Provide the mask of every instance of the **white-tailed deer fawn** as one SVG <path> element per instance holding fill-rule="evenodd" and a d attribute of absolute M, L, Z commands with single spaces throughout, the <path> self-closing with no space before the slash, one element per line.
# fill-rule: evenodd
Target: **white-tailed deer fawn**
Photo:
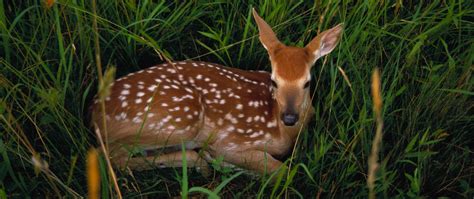
<path fill-rule="evenodd" d="M 186 61 L 162 64 L 130 74 L 115 81 L 112 86 L 110 95 L 105 99 L 105 113 L 103 114 L 98 103 L 93 104 L 92 121 L 109 144 L 110 156 L 112 162 L 119 166 L 127 166 L 137 169 L 153 168 L 153 165 L 172 167 L 181 166 L 183 154 L 180 146 L 184 146 L 188 166 L 206 167 L 208 160 L 222 156 L 224 162 L 261 173 L 275 171 L 283 164 L 273 157 L 284 155 L 290 151 L 301 128 L 306 125 L 313 113 L 309 91 L 310 69 L 317 59 L 331 52 L 335 47 L 341 35 L 343 27 L 339 25 L 318 35 L 304 48 L 286 46 L 279 41 L 271 28 L 254 10 L 253 14 L 258 26 L 260 41 L 268 52 L 271 63 L 272 73 L 241 70 L 204 62 Z M 139 157 L 130 156 L 130 149 L 137 148 L 162 152 L 158 155 Z M 104 114 L 108 133 L 104 135 L 103 116 Z M 173 151 L 167 150 L 174 147 L 178 149 Z M 203 153 L 197 153 L 198 148 Z"/>

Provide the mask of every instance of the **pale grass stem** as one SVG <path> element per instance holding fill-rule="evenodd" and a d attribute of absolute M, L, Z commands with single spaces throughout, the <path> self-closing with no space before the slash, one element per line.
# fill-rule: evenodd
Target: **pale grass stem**
<path fill-rule="evenodd" d="M 337 67 L 341 74 L 351 90 L 352 90 L 352 84 L 350 82 L 348 77 L 345 72 L 342 68 L 338 66 L 339 67 Z"/>
<path fill-rule="evenodd" d="M 380 73 L 378 68 L 375 68 L 372 74 L 371 92 L 373 100 L 373 109 L 375 114 L 376 120 L 376 133 L 374 138 L 372 144 L 371 152 L 368 159 L 368 170 L 367 185 L 369 189 L 369 198 L 372 199 L 376 198 L 376 195 L 374 191 L 375 185 L 376 172 L 379 167 L 378 158 L 379 160 L 378 154 L 380 150 L 380 146 L 382 141 L 382 130 L 383 126 L 382 111 L 382 107 L 381 86 Z"/>
<path fill-rule="evenodd" d="M 101 106 L 102 118 L 102 122 L 104 129 L 105 137 L 107 137 L 107 132 L 105 116 L 105 103 L 104 98 L 109 94 L 109 90 L 111 85 L 107 80 L 111 80 L 110 76 L 114 76 L 115 69 L 114 68 L 107 74 L 106 72 L 106 79 L 105 81 L 102 73 L 102 69 L 100 53 L 99 36 L 97 21 L 96 0 L 92 1 L 93 18 L 92 22 L 93 22 L 94 37 L 95 59 L 97 68 L 99 83 L 99 87 L 101 87 L 99 91 L 99 102 Z M 116 176 L 111 164 L 108 153 L 108 145 L 104 146 L 104 142 L 103 141 L 99 130 L 98 129 L 97 124 L 95 124 L 96 131 L 95 131 L 100 143 L 101 148 L 107 163 L 107 166 L 112 179 L 115 190 L 119 199 L 121 199 L 122 195 L 118 185 Z"/>

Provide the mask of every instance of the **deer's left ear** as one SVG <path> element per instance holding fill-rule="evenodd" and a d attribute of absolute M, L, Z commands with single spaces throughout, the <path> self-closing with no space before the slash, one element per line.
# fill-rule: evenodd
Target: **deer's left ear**
<path fill-rule="evenodd" d="M 341 23 L 334 27 L 321 33 L 317 36 L 305 47 L 308 52 L 313 55 L 314 55 L 314 61 L 315 61 L 321 57 L 331 52 L 336 46 L 342 34 L 343 28 L 343 24 Z"/>

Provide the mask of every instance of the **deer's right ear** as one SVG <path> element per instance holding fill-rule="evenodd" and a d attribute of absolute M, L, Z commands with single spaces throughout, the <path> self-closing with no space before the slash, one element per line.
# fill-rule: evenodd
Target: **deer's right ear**
<path fill-rule="evenodd" d="M 330 53 L 336 46 L 342 34 L 343 30 L 343 24 L 340 24 L 332 28 L 321 33 L 316 37 L 305 47 L 309 53 L 313 54 L 314 56 L 314 61 L 325 55 Z"/>
<path fill-rule="evenodd" d="M 277 46 L 280 42 L 271 28 L 257 13 L 254 8 L 252 10 L 254 18 L 257 24 L 259 31 L 259 38 L 261 42 L 265 49 L 270 52 L 273 49 Z"/>

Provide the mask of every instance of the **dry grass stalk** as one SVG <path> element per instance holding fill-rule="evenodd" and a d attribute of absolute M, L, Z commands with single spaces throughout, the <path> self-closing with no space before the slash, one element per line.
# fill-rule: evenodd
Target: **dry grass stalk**
<path fill-rule="evenodd" d="M 99 199 L 100 181 L 99 167 L 98 160 L 98 155 L 96 150 L 91 148 L 88 152 L 87 159 L 87 171 L 88 191 L 88 198 L 93 199 Z"/>
<path fill-rule="evenodd" d="M 383 104 L 381 94 L 381 86 L 380 73 L 378 69 L 375 69 L 372 74 L 371 92 L 373 100 L 373 109 L 375 113 L 376 117 L 376 133 L 372 143 L 371 153 L 368 160 L 368 174 L 367 183 L 369 190 L 369 198 L 371 199 L 375 198 L 375 194 L 374 190 L 375 186 L 376 170 L 377 172 L 379 166 L 378 159 L 378 154 L 380 150 L 380 145 L 382 141 L 382 130 L 383 126 L 382 113 L 382 106 Z"/>

